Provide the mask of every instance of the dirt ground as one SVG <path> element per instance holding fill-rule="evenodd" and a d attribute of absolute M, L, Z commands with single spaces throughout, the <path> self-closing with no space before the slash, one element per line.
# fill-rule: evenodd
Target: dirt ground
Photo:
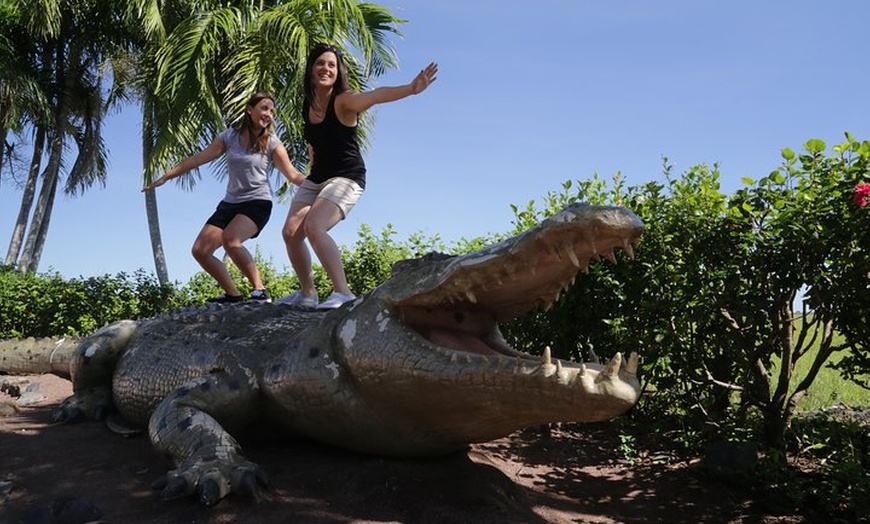
<path fill-rule="evenodd" d="M 192 499 L 164 502 L 150 486 L 169 466 L 152 450 L 146 436 L 124 438 L 110 432 L 103 423 L 51 424 L 51 409 L 72 392 L 70 382 L 50 375 L 30 376 L 22 386 L 42 401 L 25 407 L 11 407 L 13 399 L 0 392 L 0 524 L 80 524 L 86 522 L 130 524 L 247 524 L 278 523 L 529 524 L 560 523 L 631 524 L 655 523 L 792 524 L 813 521 L 777 507 L 773 500 L 753 501 L 740 485 L 709 476 L 698 466 L 648 452 L 636 465 L 620 460 L 618 435 L 605 424 L 555 429 L 548 434 L 538 428 L 517 433 L 452 456 L 422 460 L 399 460 L 355 454 L 307 441 L 275 442 L 241 441 L 248 458 L 264 467 L 273 487 L 255 502 L 229 497 L 210 509 L 201 507 Z"/>

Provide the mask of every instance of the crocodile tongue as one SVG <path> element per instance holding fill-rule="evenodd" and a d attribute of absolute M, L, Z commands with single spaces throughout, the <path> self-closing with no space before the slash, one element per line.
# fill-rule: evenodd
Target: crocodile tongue
<path fill-rule="evenodd" d="M 513 352 L 487 342 L 490 339 L 501 339 L 500 335 L 493 337 L 494 333 L 497 329 L 495 322 L 487 312 L 470 309 L 449 308 L 443 309 L 410 306 L 402 308 L 399 312 L 400 321 L 405 325 L 413 329 L 434 344 L 442 347 L 465 352 L 485 355 L 502 353 L 513 354 Z"/>

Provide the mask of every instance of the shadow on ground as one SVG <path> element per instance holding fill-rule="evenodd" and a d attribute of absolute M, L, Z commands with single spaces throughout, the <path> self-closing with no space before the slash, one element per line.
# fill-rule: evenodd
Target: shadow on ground
<path fill-rule="evenodd" d="M 374 523 L 439 524 L 688 523 L 801 523 L 801 517 L 757 515 L 739 488 L 709 480 L 687 465 L 651 460 L 635 467 L 618 460 L 618 437 L 610 425 L 572 426 L 550 432 L 527 430 L 493 442 L 473 446 L 465 453 L 419 460 L 399 460 L 351 453 L 307 441 L 264 441 L 248 437 L 241 440 L 248 458 L 264 467 L 273 487 L 255 502 L 230 497 L 212 508 L 200 508 L 193 499 L 164 502 L 150 486 L 170 465 L 157 456 L 144 436 L 125 439 L 110 432 L 102 423 L 88 422 L 71 425 L 50 424 L 50 410 L 68 391 L 62 391 L 38 405 L 0 419 L 0 524 L 50 524 L 86 522 L 97 513 L 105 523 L 144 524 L 209 523 L 256 524 L 289 522 L 319 524 Z"/>

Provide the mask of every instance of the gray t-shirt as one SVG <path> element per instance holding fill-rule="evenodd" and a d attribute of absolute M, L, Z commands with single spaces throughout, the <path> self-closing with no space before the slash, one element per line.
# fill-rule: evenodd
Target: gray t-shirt
<path fill-rule="evenodd" d="M 228 170 L 228 180 L 227 191 L 223 201 L 231 203 L 236 203 L 254 200 L 272 200 L 273 193 L 268 178 L 268 173 L 273 152 L 280 142 L 274 135 L 270 136 L 266 153 L 253 153 L 241 145 L 239 139 L 239 130 L 230 127 L 218 136 L 226 147 L 226 158 Z"/>

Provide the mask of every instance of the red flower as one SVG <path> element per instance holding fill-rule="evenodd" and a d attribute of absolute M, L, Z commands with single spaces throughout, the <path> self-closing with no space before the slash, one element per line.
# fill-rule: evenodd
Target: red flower
<path fill-rule="evenodd" d="M 859 183 L 855 188 L 853 197 L 854 201 L 858 206 L 862 208 L 866 206 L 870 197 L 870 183 Z"/>

